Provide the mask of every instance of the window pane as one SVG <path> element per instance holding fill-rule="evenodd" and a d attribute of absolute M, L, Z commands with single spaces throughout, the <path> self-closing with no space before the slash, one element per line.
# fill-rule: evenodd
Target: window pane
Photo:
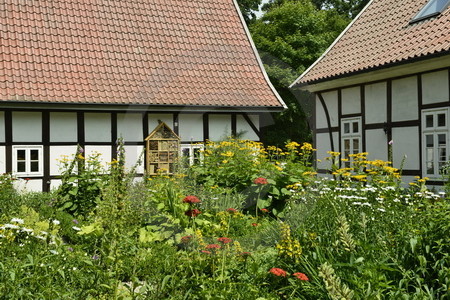
<path fill-rule="evenodd" d="M 434 149 L 432 148 L 427 148 L 426 151 L 426 160 L 429 161 L 433 161 L 434 159 Z"/>
<path fill-rule="evenodd" d="M 359 131 L 359 127 L 358 124 L 359 126 L 358 122 L 353 122 L 353 133 L 358 133 Z"/>
<path fill-rule="evenodd" d="M 25 162 L 17 162 L 17 172 L 24 172 L 26 171 Z"/>
<path fill-rule="evenodd" d="M 439 160 L 442 161 L 446 161 L 446 148 L 444 147 L 440 147 L 439 150 Z"/>
<path fill-rule="evenodd" d="M 182 156 L 185 157 L 189 157 L 190 155 L 190 149 L 188 148 L 183 148 L 182 151 Z"/>
<path fill-rule="evenodd" d="M 350 123 L 344 123 L 344 132 L 345 134 L 350 133 Z"/>
<path fill-rule="evenodd" d="M 433 135 L 426 135 L 426 147 L 433 147 L 434 143 L 433 139 Z"/>
<path fill-rule="evenodd" d="M 441 127 L 446 126 L 446 119 L 445 114 L 439 114 L 437 115 L 438 119 L 438 126 Z"/>
<path fill-rule="evenodd" d="M 433 162 L 429 161 L 428 163 L 427 161 L 427 174 L 434 174 L 434 171 Z"/>
<path fill-rule="evenodd" d="M 26 151 L 24 150 L 17 150 L 17 160 L 26 160 Z"/>
<path fill-rule="evenodd" d="M 33 160 L 38 160 L 39 158 L 39 150 L 30 150 L 30 159 Z"/>
<path fill-rule="evenodd" d="M 446 145 L 446 135 L 444 134 L 438 134 L 438 144 L 439 146 Z"/>
<path fill-rule="evenodd" d="M 344 139 L 344 150 L 345 152 L 349 152 L 350 150 L 350 139 Z"/>
<path fill-rule="evenodd" d="M 433 126 L 433 115 L 426 115 L 426 127 L 428 128 L 432 128 Z"/>
<path fill-rule="evenodd" d="M 353 154 L 359 153 L 359 139 L 353 139 Z"/>
<path fill-rule="evenodd" d="M 39 162 L 35 161 L 32 161 L 30 164 L 30 171 L 33 172 L 38 172 L 39 170 Z"/>

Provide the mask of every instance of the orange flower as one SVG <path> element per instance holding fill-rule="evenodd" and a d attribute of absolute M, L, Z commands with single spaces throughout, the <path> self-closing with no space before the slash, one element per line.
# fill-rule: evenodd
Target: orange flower
<path fill-rule="evenodd" d="M 281 277 L 285 277 L 287 276 L 287 272 L 284 270 L 280 268 L 272 268 L 268 271 L 271 273 L 276 276 Z"/>
<path fill-rule="evenodd" d="M 298 272 L 291 275 L 295 276 L 298 279 L 302 281 L 309 281 L 309 279 L 304 273 Z"/>

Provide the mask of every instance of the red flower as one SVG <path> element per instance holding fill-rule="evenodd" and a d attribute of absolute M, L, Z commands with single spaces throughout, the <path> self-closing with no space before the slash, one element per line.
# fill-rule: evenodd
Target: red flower
<path fill-rule="evenodd" d="M 286 277 L 287 273 L 287 272 L 280 268 L 273 268 L 269 270 L 269 272 L 276 276 L 281 277 Z"/>
<path fill-rule="evenodd" d="M 220 245 L 216 244 L 208 244 L 206 247 L 206 249 L 220 249 L 221 247 Z"/>
<path fill-rule="evenodd" d="M 254 184 L 261 185 L 263 185 L 268 184 L 268 183 L 267 179 L 262 177 L 259 177 L 254 180 Z"/>
<path fill-rule="evenodd" d="M 256 227 L 260 225 L 257 223 L 254 223 L 250 224 L 254 227 Z"/>
<path fill-rule="evenodd" d="M 191 217 L 195 217 L 199 215 L 200 213 L 201 215 L 201 211 L 197 209 L 193 209 L 191 210 L 187 210 L 185 213 L 185 215 Z"/>
<path fill-rule="evenodd" d="M 298 272 L 291 275 L 295 276 L 298 279 L 302 281 L 309 281 L 309 279 L 304 273 Z"/>
<path fill-rule="evenodd" d="M 207 254 L 211 254 L 211 252 L 206 250 L 201 250 L 201 252 Z"/>
<path fill-rule="evenodd" d="M 195 196 L 191 195 L 187 196 L 183 199 L 184 204 L 185 203 L 193 204 L 202 202 Z"/>
<path fill-rule="evenodd" d="M 264 208 L 262 208 L 261 211 L 265 213 L 268 213 L 270 211 L 268 209 Z"/>
<path fill-rule="evenodd" d="M 192 236 L 184 236 L 181 238 L 181 242 L 186 244 L 190 242 L 192 238 Z"/>
<path fill-rule="evenodd" d="M 232 239 L 225 237 L 221 237 L 217 239 L 218 241 L 224 244 L 228 244 L 228 243 L 232 242 Z"/>
<path fill-rule="evenodd" d="M 233 214 L 239 212 L 235 209 L 233 208 L 229 208 L 225 210 L 231 214 Z"/>

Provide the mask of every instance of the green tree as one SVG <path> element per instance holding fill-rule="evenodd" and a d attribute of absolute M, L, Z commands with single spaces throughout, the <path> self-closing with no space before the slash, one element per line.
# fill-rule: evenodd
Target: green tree
<path fill-rule="evenodd" d="M 247 24 L 248 24 L 253 20 L 255 19 L 255 11 L 258 11 L 260 5 L 262 0 L 237 0 L 239 7 L 244 18 Z"/>
<path fill-rule="evenodd" d="M 337 14 L 334 10 L 318 10 L 310 0 L 300 1 L 280 1 L 276 4 L 272 3 L 269 10 L 259 19 L 250 24 L 250 32 L 264 64 L 266 71 L 275 87 L 289 108 L 281 114 L 274 115 L 275 123 L 266 132 L 267 143 L 281 145 L 288 139 L 304 141 L 310 138 L 305 112 L 299 104 L 308 102 L 303 100 L 297 101 L 298 97 L 309 97 L 308 94 L 302 93 L 294 95 L 287 87 L 321 55 L 348 23 L 350 19 Z"/>

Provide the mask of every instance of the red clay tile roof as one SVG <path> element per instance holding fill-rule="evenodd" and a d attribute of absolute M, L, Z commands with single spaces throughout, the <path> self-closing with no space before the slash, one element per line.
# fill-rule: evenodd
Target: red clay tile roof
<path fill-rule="evenodd" d="M 153 0 L 149 1 L 133 0 L 122 1 L 104 0 L 52 0 L 4 1 L 0 5 L 0 101 L 24 101 L 29 102 L 173 105 L 269 107 L 280 108 L 284 105 L 266 77 L 240 15 L 233 0 Z"/>
<path fill-rule="evenodd" d="M 415 23 L 410 24 L 411 19 L 421 10 L 428 0 L 373 0 L 368 5 L 321 57 L 290 86 L 302 85 L 336 77 L 350 75 L 355 72 L 367 70 L 413 59 L 432 55 L 445 53 L 449 54 L 450 48 L 450 6 L 438 16 Z"/>

